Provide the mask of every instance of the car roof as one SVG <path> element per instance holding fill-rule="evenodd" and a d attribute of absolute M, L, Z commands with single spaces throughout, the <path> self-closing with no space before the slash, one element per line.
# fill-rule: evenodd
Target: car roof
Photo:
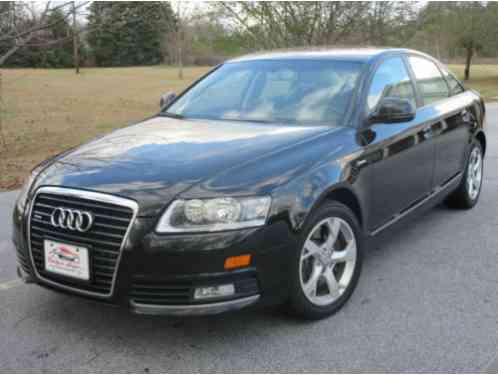
<path fill-rule="evenodd" d="M 414 53 L 421 54 L 420 52 L 408 49 L 392 48 L 375 48 L 365 47 L 363 48 L 328 48 L 289 50 L 279 50 L 267 52 L 263 52 L 251 54 L 232 59 L 226 62 L 238 62 L 264 60 L 320 60 L 341 60 L 361 62 L 369 62 L 385 54 L 398 53 Z"/>

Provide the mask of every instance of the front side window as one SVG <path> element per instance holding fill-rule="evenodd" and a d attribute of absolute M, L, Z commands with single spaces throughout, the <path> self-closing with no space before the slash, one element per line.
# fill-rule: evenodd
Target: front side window
<path fill-rule="evenodd" d="M 210 74 L 194 86 L 167 109 L 165 113 L 188 118 L 267 122 L 271 123 L 322 124 L 341 125 L 353 96 L 361 72 L 362 64 L 355 62 L 324 60 L 261 60 L 253 61 L 227 63 Z"/>
<path fill-rule="evenodd" d="M 409 61 L 415 76 L 423 101 L 425 105 L 430 104 L 449 97 L 449 92 L 447 84 L 436 65 L 431 60 L 416 56 L 410 56 Z"/>
<path fill-rule="evenodd" d="M 392 57 L 394 58 L 389 58 L 382 62 L 375 73 L 370 86 L 367 98 L 367 108 L 369 113 L 374 112 L 381 101 L 383 97 L 394 97 L 409 100 L 416 107 L 416 98 L 412 83 L 407 70 L 401 57 Z"/>

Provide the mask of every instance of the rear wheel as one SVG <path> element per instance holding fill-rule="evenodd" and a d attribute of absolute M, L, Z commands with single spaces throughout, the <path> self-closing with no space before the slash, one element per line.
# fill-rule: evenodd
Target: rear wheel
<path fill-rule="evenodd" d="M 479 198 L 482 184 L 483 170 L 483 158 L 482 147 L 478 141 L 474 141 L 472 144 L 463 178 L 457 190 L 450 195 L 447 200 L 447 205 L 455 208 L 468 209 L 472 208 L 477 202 Z"/>
<path fill-rule="evenodd" d="M 346 303 L 355 288 L 361 270 L 362 254 L 362 248 L 361 231 L 357 219 L 348 207 L 338 203 L 330 203 L 319 208 L 309 221 L 303 233 L 301 244 L 294 263 L 291 287 L 291 306 L 294 312 L 307 319 L 321 319 L 334 313 Z"/>

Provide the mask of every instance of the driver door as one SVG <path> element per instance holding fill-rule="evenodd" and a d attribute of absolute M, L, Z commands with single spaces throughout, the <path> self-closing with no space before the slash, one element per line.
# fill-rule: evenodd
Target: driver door
<path fill-rule="evenodd" d="M 391 123 L 377 123 L 367 127 L 370 135 L 370 144 L 366 147 L 374 157 L 369 160 L 373 165 L 372 196 L 369 222 L 370 230 L 374 232 L 411 207 L 431 192 L 435 151 L 431 135 L 432 124 L 426 124 L 422 118 L 417 114 L 413 120 L 407 122 Z M 386 58 L 378 67 L 372 77 L 365 104 L 367 116 L 375 111 L 381 102 L 383 97 L 397 97 L 409 100 L 416 108 L 417 100 L 415 88 L 407 69 L 404 59 L 400 56 Z"/>

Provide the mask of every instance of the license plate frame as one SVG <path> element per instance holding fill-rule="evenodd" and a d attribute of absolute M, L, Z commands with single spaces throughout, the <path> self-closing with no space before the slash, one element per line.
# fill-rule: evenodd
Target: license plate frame
<path fill-rule="evenodd" d="M 55 277 L 81 283 L 90 283 L 92 279 L 91 268 L 91 247 L 87 245 L 83 245 L 67 241 L 62 241 L 50 238 L 44 238 L 43 247 L 44 271 Z"/>

